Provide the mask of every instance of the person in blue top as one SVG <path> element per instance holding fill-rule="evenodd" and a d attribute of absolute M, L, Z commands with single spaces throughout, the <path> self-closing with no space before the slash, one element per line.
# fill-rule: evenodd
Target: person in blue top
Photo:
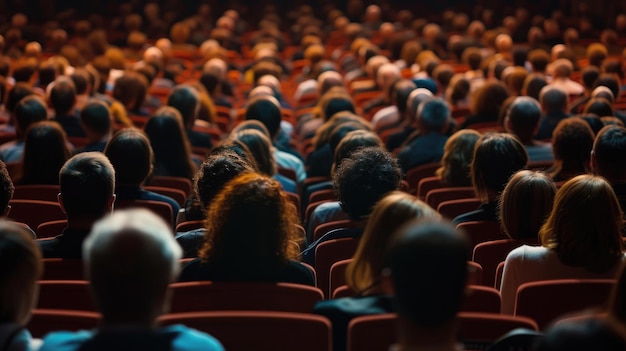
<path fill-rule="evenodd" d="M 83 248 L 86 275 L 89 279 L 96 303 L 102 315 L 101 323 L 96 330 L 73 332 L 62 331 L 49 333 L 44 339 L 40 351 L 103 350 L 154 350 L 185 351 L 189 350 L 222 351 L 223 347 L 216 339 L 205 333 L 180 325 L 157 327 L 157 317 L 166 312 L 169 298 L 167 291 L 169 284 L 176 280 L 180 270 L 181 249 L 176 242 L 169 226 L 162 219 L 145 209 L 118 210 L 95 224 L 91 233 L 84 243 Z"/>

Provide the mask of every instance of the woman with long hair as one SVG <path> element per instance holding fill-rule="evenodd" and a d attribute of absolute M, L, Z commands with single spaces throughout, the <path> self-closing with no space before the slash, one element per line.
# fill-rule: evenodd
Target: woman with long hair
<path fill-rule="evenodd" d="M 621 233 L 623 222 L 623 213 L 616 196 L 609 183 L 601 177 L 589 175 L 579 175 L 568 181 L 557 192 L 552 211 L 539 232 L 541 246 L 533 247 L 524 245 L 512 251 L 506 258 L 501 286 L 502 302 L 502 313 L 510 314 L 514 313 L 516 292 L 520 285 L 533 281 L 559 279 L 613 279 L 625 260 Z"/>
<path fill-rule="evenodd" d="M 175 108 L 169 107 L 163 107 L 156 111 L 155 115 L 149 119 L 144 128 L 144 130 L 150 141 L 154 154 L 154 166 L 153 175 L 160 176 L 171 176 L 192 179 L 197 169 L 197 165 L 193 161 L 191 154 L 189 141 L 186 136 L 181 115 Z"/>
<path fill-rule="evenodd" d="M 51 121 L 41 121 L 31 126 L 26 132 L 24 147 L 22 170 L 21 176 L 15 183 L 20 185 L 43 184 L 57 185 L 59 182 L 59 172 L 66 161 L 70 158 L 71 154 L 67 144 L 66 134 L 58 123 Z"/>

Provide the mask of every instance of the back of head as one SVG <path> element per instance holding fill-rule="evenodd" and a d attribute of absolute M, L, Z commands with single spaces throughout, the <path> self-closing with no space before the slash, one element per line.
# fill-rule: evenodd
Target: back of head
<path fill-rule="evenodd" d="M 392 234 L 409 222 L 420 219 L 425 220 L 439 219 L 440 215 L 424 202 L 404 192 L 393 191 L 381 199 L 373 209 L 353 260 L 347 268 L 346 277 L 348 285 L 355 291 L 363 293 L 371 289 L 375 289 L 380 280 L 385 262 L 385 257 L 393 237 Z"/>
<path fill-rule="evenodd" d="M 95 100 L 87 103 L 82 109 L 80 113 L 80 119 L 84 128 L 100 138 L 102 138 L 111 132 L 111 115 L 108 106 L 103 102 Z"/>
<path fill-rule="evenodd" d="M 23 98 L 15 107 L 15 115 L 18 135 L 24 136 L 27 129 L 33 124 L 47 119 L 47 111 L 45 102 L 40 98 L 34 95 Z"/>
<path fill-rule="evenodd" d="M 54 82 L 49 94 L 49 99 L 50 103 L 55 110 L 55 114 L 60 115 L 69 113 L 76 101 L 76 90 L 73 83 L 70 79 L 62 78 L 58 79 Z"/>
<path fill-rule="evenodd" d="M 470 171 L 470 166 L 472 162 L 475 146 L 481 135 L 479 132 L 471 129 L 462 129 L 453 134 L 446 142 L 440 168 L 436 172 L 442 183 L 448 186 L 471 186 Z"/>
<path fill-rule="evenodd" d="M 169 226 L 159 217 L 145 209 L 134 209 L 130 210 L 119 210 L 95 223 L 91 232 L 83 244 L 83 255 L 85 262 L 85 271 L 93 289 L 97 304 L 105 321 L 111 323 L 126 324 L 149 319 L 153 321 L 160 314 L 164 312 L 165 294 L 168 284 L 176 281 L 179 271 L 179 260 L 181 256 L 181 249 L 176 242 Z"/>
<path fill-rule="evenodd" d="M 526 151 L 521 143 L 516 138 L 509 134 L 500 133 L 484 134 L 476 144 L 471 170 L 471 174 L 472 182 L 476 196 L 485 202 L 493 200 L 505 187 L 511 175 L 526 167 L 528 160 L 528 156 Z"/>
<path fill-rule="evenodd" d="M 442 133 L 448 124 L 448 120 L 450 116 L 450 109 L 447 103 L 443 100 L 434 98 L 426 101 L 421 104 L 420 105 L 417 112 L 417 119 L 420 126 L 423 130 L 430 132 Z"/>
<path fill-rule="evenodd" d="M 207 230 L 205 243 L 199 254 L 202 259 L 222 265 L 223 270 L 241 274 L 273 267 L 277 264 L 283 264 L 289 259 L 298 259 L 299 253 L 289 244 L 289 240 L 297 240 L 294 225 L 297 221 L 295 210 L 282 190 L 279 183 L 267 177 L 253 173 L 245 173 L 238 176 L 229 182 L 209 206 L 205 225 Z M 251 262 L 250 266 L 243 262 Z"/>
<path fill-rule="evenodd" d="M 228 149 L 223 149 L 218 152 L 210 154 L 202 164 L 196 176 L 196 180 L 194 183 L 194 192 L 204 208 L 207 208 L 218 194 L 228 182 L 241 174 L 254 172 L 254 167 L 236 153 Z"/>
<path fill-rule="evenodd" d="M 151 173 L 154 159 L 154 155 L 149 140 L 143 131 L 133 128 L 128 128 L 122 130 L 115 134 L 111 140 L 107 143 L 104 153 L 108 158 L 115 170 L 116 182 L 117 186 L 126 185 L 140 186 Z"/>
<path fill-rule="evenodd" d="M 388 192 L 398 189 L 403 176 L 398 164 L 397 158 L 379 147 L 369 147 L 355 151 L 338 165 L 333 180 L 334 186 L 343 210 L 352 220 L 361 220 L 367 217 L 376 203 Z"/>
<path fill-rule="evenodd" d="M 613 74 L 602 73 L 596 80 L 593 85 L 593 89 L 599 86 L 604 86 L 610 89 L 614 96 L 615 97 L 619 96 L 620 92 L 620 84 L 615 75 Z"/>
<path fill-rule="evenodd" d="M 69 221 L 76 218 L 97 220 L 111 210 L 112 201 L 115 185 L 115 171 L 109 160 L 102 153 L 96 152 L 88 152 L 78 154 L 69 159 L 62 168 L 59 175 L 59 183 L 62 203 Z"/>
<path fill-rule="evenodd" d="M 343 159 L 347 158 L 355 151 L 361 148 L 370 147 L 385 147 L 378 135 L 372 132 L 360 129 L 347 132 L 334 149 L 334 166 L 339 165 Z M 347 126 L 348 124 L 343 124 Z"/>
<path fill-rule="evenodd" d="M 417 221 L 406 226 L 396 233 L 387 256 L 387 266 L 390 270 L 395 296 L 394 300 L 396 309 L 399 315 L 417 327 L 428 329 L 434 329 L 447 325 L 454 320 L 463 300 L 467 276 L 467 256 L 468 244 L 464 236 L 447 223 L 421 223 Z"/>
<path fill-rule="evenodd" d="M 29 318 L 37 296 L 37 281 L 40 277 L 42 272 L 41 253 L 38 246 L 27 229 L 12 222 L 0 219 L 0 264 L 8 269 L 3 269 L 0 273 L 0 323 L 14 323 L 25 326 Z"/>
<path fill-rule="evenodd" d="M 528 97 L 517 97 L 510 106 L 507 112 L 506 117 L 510 124 L 506 126 L 511 129 L 512 132 L 518 136 L 523 143 L 530 142 L 538 126 L 541 116 L 541 108 L 539 104 L 535 99 Z"/>
<path fill-rule="evenodd" d="M 554 202 L 554 206 L 550 215 L 540 230 L 540 237 L 543 246 L 555 251 L 563 264 L 575 267 L 582 267 L 591 272 L 600 273 L 611 269 L 621 260 L 623 248 L 621 233 L 623 218 L 622 210 L 614 192 L 609 184 L 601 177 L 589 175 L 579 175 L 566 182 L 557 192 Z"/>
<path fill-rule="evenodd" d="M 512 176 L 502 193 L 499 204 L 499 214 L 501 225 L 505 233 L 511 238 L 519 240 L 530 239 L 537 239 L 539 231 L 542 225 L 552 209 L 556 188 L 552 180 L 544 173 L 534 171 L 524 170 L 518 172 Z"/>
<path fill-rule="evenodd" d="M 269 132 L 272 140 L 275 138 L 280 130 L 280 125 L 282 118 L 280 107 L 275 98 L 269 97 L 260 97 L 250 102 L 250 103 L 246 109 L 245 118 L 248 120 L 252 119 L 261 121 L 265 125 Z"/>
<path fill-rule="evenodd" d="M 584 114 L 594 114 L 600 117 L 614 116 L 614 111 L 613 106 L 611 102 L 604 98 L 596 97 L 592 97 L 587 103 L 584 108 L 583 111 Z"/>
<path fill-rule="evenodd" d="M 604 177 L 610 182 L 621 182 L 626 181 L 626 163 L 622 161 L 626 158 L 626 128 L 614 125 L 605 127 L 596 136 L 592 151 L 592 166 L 594 173 Z"/>
<path fill-rule="evenodd" d="M 66 134 L 58 123 L 46 120 L 32 124 L 26 132 L 24 143 L 22 174 L 21 184 L 58 184 L 58 172 L 70 156 L 70 151 L 67 146 L 67 141 Z"/>
<path fill-rule="evenodd" d="M 547 113 L 560 111 L 564 111 L 567 106 L 568 100 L 567 93 L 563 90 L 556 87 L 547 86 L 541 90 L 540 95 L 540 101 L 543 108 Z"/>
<path fill-rule="evenodd" d="M 176 109 L 180 112 L 185 127 L 191 127 L 195 120 L 200 107 L 200 100 L 198 95 L 194 89 L 189 86 L 176 86 L 171 92 L 167 99 L 167 106 L 170 106 Z"/>
<path fill-rule="evenodd" d="M 251 129 L 247 129 L 239 132 L 230 137 L 241 142 L 247 146 L 253 157 L 261 173 L 271 178 L 277 171 L 275 161 L 271 152 L 271 142 L 265 135 L 257 130 Z"/>
<path fill-rule="evenodd" d="M 581 118 L 573 117 L 561 120 L 558 124 L 553 133 L 552 141 L 555 160 L 561 161 L 567 163 L 581 165 L 588 167 L 588 163 L 590 158 L 590 154 L 595 136 L 588 123 Z"/>

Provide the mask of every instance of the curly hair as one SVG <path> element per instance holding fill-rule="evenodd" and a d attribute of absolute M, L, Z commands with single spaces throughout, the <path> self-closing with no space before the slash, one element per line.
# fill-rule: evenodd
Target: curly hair
<path fill-rule="evenodd" d="M 246 160 L 230 149 L 223 149 L 215 153 L 210 154 L 202 164 L 197 174 L 196 180 L 194 183 L 194 191 L 195 195 L 200 201 L 205 209 L 222 189 L 226 183 L 241 174 L 254 172 L 254 167 Z"/>
<path fill-rule="evenodd" d="M 354 152 L 339 164 L 333 178 L 334 187 L 343 210 L 352 220 L 360 220 L 368 216 L 375 205 L 384 195 L 399 188 L 403 175 L 396 157 L 379 147 L 365 147 Z"/>
<path fill-rule="evenodd" d="M 262 270 L 290 260 L 299 260 L 299 250 L 290 242 L 299 240 L 295 224 L 298 224 L 295 206 L 290 203 L 288 198 L 278 182 L 256 173 L 245 173 L 230 181 L 214 199 L 207 211 L 205 242 L 198 255 L 203 261 L 236 271 Z"/>

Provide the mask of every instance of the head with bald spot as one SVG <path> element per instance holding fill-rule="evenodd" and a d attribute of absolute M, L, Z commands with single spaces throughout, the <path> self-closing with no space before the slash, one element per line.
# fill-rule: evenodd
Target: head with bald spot
<path fill-rule="evenodd" d="M 145 209 L 132 209 L 130 210 L 119 210 L 97 222 L 83 245 L 83 256 L 85 263 L 85 272 L 90 284 L 105 325 L 135 324 L 153 326 L 158 316 L 165 312 L 169 296 L 167 292 L 168 285 L 176 280 L 180 269 L 181 248 L 176 242 L 170 228 L 160 217 Z"/>
<path fill-rule="evenodd" d="M 367 61 L 365 68 L 365 70 L 369 77 L 374 78 L 377 76 L 377 72 L 382 65 L 389 63 L 389 59 L 385 56 L 381 55 L 377 55 L 372 57 Z"/>
<path fill-rule="evenodd" d="M 605 86 L 598 86 L 593 90 L 591 94 L 591 98 L 603 98 L 610 102 L 611 104 L 615 102 L 615 98 L 612 91 L 607 87 Z"/>
<path fill-rule="evenodd" d="M 376 74 L 376 84 L 380 87 L 382 91 L 387 92 L 389 88 L 396 80 L 400 78 L 401 74 L 400 73 L 400 69 L 395 65 L 391 63 L 386 63 L 381 65 Z"/>
<path fill-rule="evenodd" d="M 508 34 L 502 33 L 497 36 L 495 40 L 495 44 L 496 48 L 499 53 L 507 53 L 511 52 L 513 44 L 512 38 Z"/>
<path fill-rule="evenodd" d="M 405 114 L 407 119 L 411 124 L 415 123 L 416 118 L 418 109 L 421 103 L 433 97 L 433 95 L 431 91 L 427 89 L 423 88 L 417 88 L 410 93 L 407 99 L 407 108 Z"/>
<path fill-rule="evenodd" d="M 214 74 L 224 80 L 228 71 L 228 67 L 225 61 L 219 58 L 212 58 L 205 63 L 203 67 L 203 73 L 210 73 Z"/>

